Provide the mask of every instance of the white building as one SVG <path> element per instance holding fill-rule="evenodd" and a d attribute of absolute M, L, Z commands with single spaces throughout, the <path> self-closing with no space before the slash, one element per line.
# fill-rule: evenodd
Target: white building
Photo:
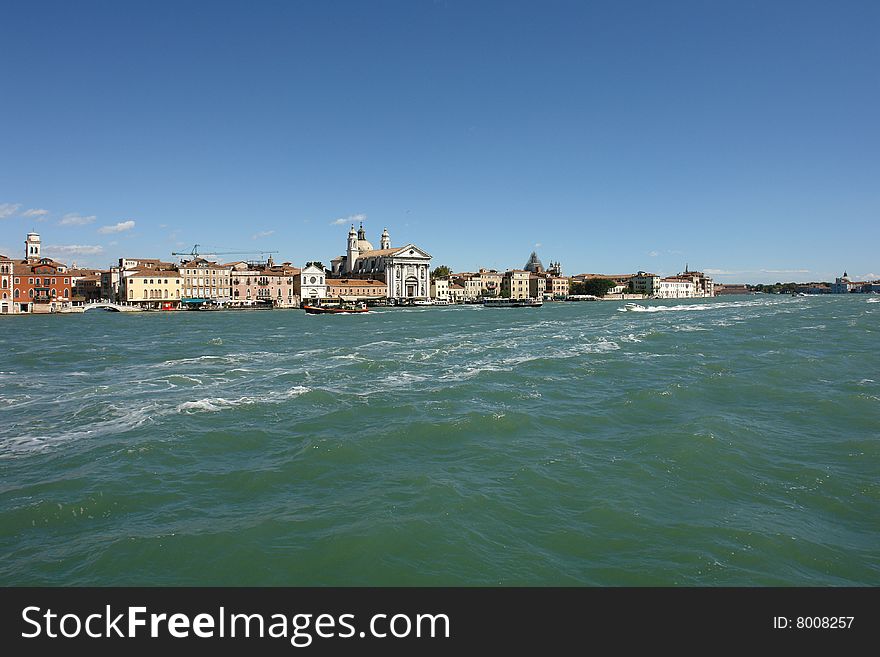
<path fill-rule="evenodd" d="M 392 248 L 390 238 L 386 228 L 381 235 L 379 249 L 374 249 L 372 244 L 366 240 L 365 232 L 362 225 L 357 232 L 352 224 L 349 234 L 346 254 L 333 259 L 331 263 L 334 278 L 381 280 L 386 284 L 386 297 L 399 302 L 420 299 L 428 299 L 430 294 L 430 267 L 431 255 L 411 243 L 399 248 Z"/>
<path fill-rule="evenodd" d="M 432 280 L 431 285 L 430 295 L 433 300 L 449 301 L 449 292 L 450 282 L 448 277 L 440 277 Z"/>
<path fill-rule="evenodd" d="M 319 266 L 312 262 L 308 262 L 302 270 L 299 279 L 299 296 L 302 301 L 317 299 L 327 298 L 328 294 L 328 287 L 326 281 L 326 273 L 323 266 Z"/>
<path fill-rule="evenodd" d="M 692 298 L 695 296 L 694 283 L 690 278 L 683 276 L 674 276 L 661 279 L 659 283 L 659 289 L 655 292 L 654 296 L 664 299 L 669 299 Z"/>

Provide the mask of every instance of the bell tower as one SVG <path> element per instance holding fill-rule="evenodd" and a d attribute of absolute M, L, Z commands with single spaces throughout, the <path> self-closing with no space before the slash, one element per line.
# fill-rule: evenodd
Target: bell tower
<path fill-rule="evenodd" d="M 346 273 L 354 272 L 355 262 L 359 256 L 358 235 L 353 224 L 352 225 L 348 237 L 348 241 L 346 267 Z"/>
<path fill-rule="evenodd" d="M 34 232 L 27 233 L 25 244 L 26 246 L 26 260 L 29 262 L 35 262 L 41 259 L 41 240 L 40 235 Z"/>
<path fill-rule="evenodd" d="M 387 249 L 391 248 L 390 237 L 386 227 L 382 233 L 380 240 L 380 249 Z"/>

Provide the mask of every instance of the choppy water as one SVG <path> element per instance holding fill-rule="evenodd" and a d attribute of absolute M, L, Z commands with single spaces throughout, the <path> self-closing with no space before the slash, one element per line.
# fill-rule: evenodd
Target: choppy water
<path fill-rule="evenodd" d="M 648 303 L 655 312 L 621 312 L 619 302 L 548 304 L 539 309 L 432 308 L 379 311 L 362 316 L 307 316 L 298 311 L 116 314 L 4 318 L 0 331 L 0 585 L 334 584 L 339 585 L 880 585 L 880 305 L 853 295 L 833 298 L 744 297 L 687 303 Z"/>

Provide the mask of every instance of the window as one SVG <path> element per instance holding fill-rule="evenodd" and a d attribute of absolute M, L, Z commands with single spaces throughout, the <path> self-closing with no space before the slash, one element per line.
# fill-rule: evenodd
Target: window
<path fill-rule="evenodd" d="M 19 298 L 19 290 L 16 288 L 14 291 L 14 298 Z"/>
<path fill-rule="evenodd" d="M 20 284 L 20 279 L 19 277 L 15 277 L 14 280 L 14 284 Z"/>
<path fill-rule="evenodd" d="M 34 298 L 34 291 L 35 290 L 31 289 L 29 291 L 29 296 L 30 298 Z"/>
<path fill-rule="evenodd" d="M 69 289 L 65 289 L 63 292 L 63 296 L 66 298 L 70 297 L 69 296 Z"/>
<path fill-rule="evenodd" d="M 64 284 L 67 285 L 69 284 L 70 280 L 69 278 L 64 278 Z"/>

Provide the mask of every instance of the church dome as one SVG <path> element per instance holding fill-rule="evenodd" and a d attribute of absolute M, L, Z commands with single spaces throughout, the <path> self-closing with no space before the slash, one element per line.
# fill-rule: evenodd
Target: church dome
<path fill-rule="evenodd" d="M 359 251 L 363 252 L 366 251 L 370 251 L 375 250 L 373 246 L 368 240 L 364 239 L 359 239 L 357 243 Z"/>

